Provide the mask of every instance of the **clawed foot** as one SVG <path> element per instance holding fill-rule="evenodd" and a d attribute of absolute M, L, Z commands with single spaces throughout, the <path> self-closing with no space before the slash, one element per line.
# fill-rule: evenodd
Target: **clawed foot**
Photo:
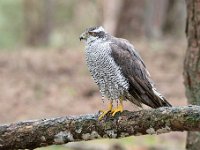
<path fill-rule="evenodd" d="M 98 120 L 103 120 L 101 119 L 105 117 L 104 116 L 110 112 L 111 112 L 111 110 L 107 110 L 103 111 L 105 110 L 101 110 L 99 111 L 103 113 L 99 116 Z"/>
<path fill-rule="evenodd" d="M 122 101 L 120 98 L 120 103 L 118 107 L 114 109 L 113 108 L 112 101 L 110 102 L 109 109 L 104 111 L 105 110 L 101 110 L 99 111 L 103 113 L 99 116 L 98 120 L 102 120 L 102 118 L 105 118 L 103 117 L 109 113 L 113 114 L 112 115 L 112 116 L 116 116 L 114 115 L 119 112 L 123 112 L 123 106 Z"/>
<path fill-rule="evenodd" d="M 103 111 L 105 110 L 100 110 L 100 112 L 101 112 L 103 113 L 99 116 L 98 120 L 102 120 L 103 117 L 107 114 L 112 111 L 113 104 L 111 103 L 114 101 L 110 101 L 109 107 L 108 110 Z"/>
<path fill-rule="evenodd" d="M 118 112 L 123 112 L 123 106 L 120 104 L 117 108 L 112 110 L 111 113 L 112 111 L 112 116 L 116 116 L 114 115 Z"/>

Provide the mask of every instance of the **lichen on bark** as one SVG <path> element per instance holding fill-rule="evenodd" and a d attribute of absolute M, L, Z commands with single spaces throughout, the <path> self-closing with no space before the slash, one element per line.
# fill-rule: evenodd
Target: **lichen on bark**
<path fill-rule="evenodd" d="M 200 41 L 200 25 L 199 27 L 200 21 L 200 1 L 198 0 L 186 0 L 187 10 L 186 30 L 186 34 L 188 41 L 188 47 L 186 53 L 184 64 L 184 81 L 186 89 L 186 94 L 188 101 L 189 104 L 198 105 L 200 105 Z M 186 148 L 189 150 L 195 150 L 199 149 L 200 145 L 200 133 L 198 132 L 189 132 L 187 137 L 187 141 Z M 188 118 L 193 124 L 193 117 L 189 118 Z"/>
<path fill-rule="evenodd" d="M 137 136 L 141 135 L 150 134 L 158 134 L 165 133 L 173 131 L 200 131 L 200 106 L 186 106 L 182 107 L 165 107 L 157 109 L 150 109 L 133 112 L 125 111 L 116 115 L 115 117 L 108 115 L 100 121 L 98 119 L 99 114 L 95 114 L 76 116 L 69 116 L 56 118 L 27 121 L 5 125 L 0 125 L 0 149 L 31 149 L 44 146 L 56 144 L 62 144 L 70 142 L 80 141 L 84 141 L 102 138 L 121 138 L 133 135 Z"/>

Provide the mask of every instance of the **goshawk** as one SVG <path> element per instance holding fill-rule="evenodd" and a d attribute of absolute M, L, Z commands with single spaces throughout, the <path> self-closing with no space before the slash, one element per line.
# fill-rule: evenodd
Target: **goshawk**
<path fill-rule="evenodd" d="M 123 101 L 128 100 L 136 105 L 140 107 L 142 103 L 153 108 L 157 108 L 159 107 L 166 106 L 170 107 L 172 105 L 167 102 L 165 98 L 158 92 L 154 86 L 153 82 L 147 69 L 143 61 L 130 42 L 124 39 L 115 37 L 110 35 L 105 31 L 103 27 L 99 26 L 100 27 L 93 27 L 86 29 L 87 30 L 80 35 L 80 40 L 85 40 L 86 46 L 85 52 L 87 65 L 92 76 L 99 88 L 101 93 L 102 97 L 106 97 L 110 102 L 109 109 L 105 111 L 100 115 L 99 119 L 101 119 L 108 113 L 112 113 L 112 117 L 118 112 L 123 112 Z M 113 108 L 113 101 L 119 101 L 117 108 Z"/>

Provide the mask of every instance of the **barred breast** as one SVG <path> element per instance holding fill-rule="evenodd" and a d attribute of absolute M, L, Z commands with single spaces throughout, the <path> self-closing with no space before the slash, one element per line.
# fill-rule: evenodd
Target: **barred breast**
<path fill-rule="evenodd" d="M 111 56 L 111 49 L 108 42 L 100 40 L 97 40 L 86 47 L 86 53 L 85 51 L 87 65 L 92 76 L 99 88 L 101 93 L 102 97 L 107 97 L 107 98 L 112 100 L 116 100 L 120 98 L 120 96 L 124 95 L 127 90 L 128 92 L 129 85 L 125 77 L 123 76 L 119 67 Z"/>

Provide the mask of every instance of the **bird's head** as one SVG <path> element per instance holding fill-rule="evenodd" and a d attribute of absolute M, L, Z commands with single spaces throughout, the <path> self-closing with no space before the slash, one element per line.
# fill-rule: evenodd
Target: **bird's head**
<path fill-rule="evenodd" d="M 86 30 L 86 31 L 81 34 L 79 38 L 80 38 L 80 42 L 81 40 L 85 40 L 88 44 L 89 43 L 97 39 L 101 39 L 99 38 L 103 39 L 105 37 L 106 33 L 103 27 L 102 26 L 98 26 L 96 27 L 91 27 L 87 29 Z"/>

